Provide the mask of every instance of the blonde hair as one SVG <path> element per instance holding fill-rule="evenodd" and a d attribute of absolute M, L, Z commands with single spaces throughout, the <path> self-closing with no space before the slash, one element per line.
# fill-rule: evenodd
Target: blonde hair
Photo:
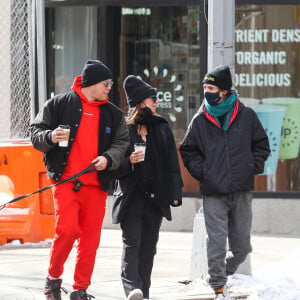
<path fill-rule="evenodd" d="M 141 103 L 140 103 L 135 106 L 131 108 L 129 108 L 128 113 L 127 120 L 127 124 L 135 124 L 135 121 L 138 116 L 139 116 L 140 110 L 142 107 L 141 108 Z"/>

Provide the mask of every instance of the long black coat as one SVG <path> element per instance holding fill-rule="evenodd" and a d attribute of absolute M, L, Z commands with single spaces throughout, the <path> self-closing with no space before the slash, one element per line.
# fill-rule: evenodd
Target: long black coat
<path fill-rule="evenodd" d="M 176 147 L 176 146 L 172 132 L 166 120 L 159 116 L 153 116 L 157 119 L 155 124 L 162 137 L 162 144 L 159 148 L 154 150 L 159 158 L 157 165 L 154 165 L 153 168 L 159 168 L 153 171 L 159 178 L 154 179 L 156 203 L 160 206 L 163 215 L 166 219 L 171 220 L 171 213 L 170 206 L 174 200 L 178 200 L 179 202 L 178 206 L 182 204 L 182 186 L 183 186 Z M 134 151 L 134 143 L 139 142 L 137 133 L 134 126 L 129 125 L 130 146 L 121 166 L 116 173 L 117 180 L 113 196 L 113 201 L 112 218 L 114 224 L 121 222 L 130 201 L 132 201 L 134 192 L 140 188 L 139 180 L 141 177 L 141 170 L 138 164 L 131 165 L 129 158 L 130 154 Z"/>
<path fill-rule="evenodd" d="M 213 195 L 220 195 L 238 191 L 249 191 L 254 189 L 254 175 L 264 172 L 264 162 L 269 157 L 270 150 L 268 138 L 263 128 L 254 111 L 250 108 L 245 106 L 238 100 L 237 104 L 232 116 L 232 121 L 227 132 L 225 132 L 218 127 L 213 117 L 207 114 L 204 110 L 202 106 L 191 122 L 182 144 L 179 149 L 185 166 L 194 178 L 200 181 L 200 187 L 202 194 L 206 196 Z"/>

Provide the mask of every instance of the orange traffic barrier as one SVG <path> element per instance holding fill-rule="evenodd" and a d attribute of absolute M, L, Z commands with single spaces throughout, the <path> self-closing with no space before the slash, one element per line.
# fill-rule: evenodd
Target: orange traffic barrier
<path fill-rule="evenodd" d="M 14 185 L 12 181 L 8 176 L 4 175 L 0 175 L 0 205 L 2 205 L 10 201 L 14 198 Z"/>
<path fill-rule="evenodd" d="M 0 245 L 7 243 L 13 240 L 19 240 L 23 243 L 28 242 L 38 242 L 54 236 L 54 213 L 51 189 L 42 192 L 32 195 L 22 200 L 7 205 L 4 209 L 0 210 Z M 43 163 L 42 157 L 42 153 L 34 149 L 30 142 L 11 142 L 9 143 L 0 143 L 0 204 L 4 197 L 10 200 L 21 195 L 30 193 L 51 184 L 46 174 L 46 170 Z"/>

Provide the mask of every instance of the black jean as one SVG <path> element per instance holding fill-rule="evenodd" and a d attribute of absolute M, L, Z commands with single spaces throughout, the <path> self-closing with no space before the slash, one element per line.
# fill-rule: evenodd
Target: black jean
<path fill-rule="evenodd" d="M 141 289 L 143 293 L 143 298 L 149 298 L 149 290 L 151 283 L 151 276 L 154 258 L 156 251 L 156 246 L 158 241 L 160 228 L 162 221 L 162 214 L 160 208 L 152 202 L 154 200 L 148 199 L 139 193 L 136 193 L 132 199 L 127 209 L 127 211 L 121 223 L 120 223 L 122 231 L 123 247 L 121 273 L 122 282 L 126 296 L 134 289 Z"/>

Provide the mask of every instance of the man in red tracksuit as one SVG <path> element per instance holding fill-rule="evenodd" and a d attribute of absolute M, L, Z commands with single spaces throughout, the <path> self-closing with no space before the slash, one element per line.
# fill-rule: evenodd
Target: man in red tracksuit
<path fill-rule="evenodd" d="M 89 60 L 84 67 L 81 76 L 76 77 L 71 91 L 48 100 L 31 125 L 31 138 L 33 146 L 44 153 L 44 161 L 49 176 L 54 183 L 65 179 L 78 173 L 94 162 L 96 171 L 80 176 L 80 188 L 74 191 L 74 181 L 62 184 L 53 188 L 55 215 L 55 234 L 50 254 L 50 263 L 47 276 L 45 290 L 46 299 L 61 300 L 61 288 L 63 268 L 75 241 L 78 240 L 77 253 L 74 277 L 73 291 L 70 296 L 70 300 L 87 300 L 93 297 L 85 292 L 90 284 L 97 250 L 100 240 L 101 227 L 105 212 L 105 207 L 111 172 L 119 166 L 129 145 L 128 130 L 122 112 L 107 99 L 112 85 L 112 75 L 110 69 L 99 60 Z M 70 125 L 70 133 L 67 147 L 60 147 L 59 142 L 65 140 L 65 131 L 58 125 Z"/>

